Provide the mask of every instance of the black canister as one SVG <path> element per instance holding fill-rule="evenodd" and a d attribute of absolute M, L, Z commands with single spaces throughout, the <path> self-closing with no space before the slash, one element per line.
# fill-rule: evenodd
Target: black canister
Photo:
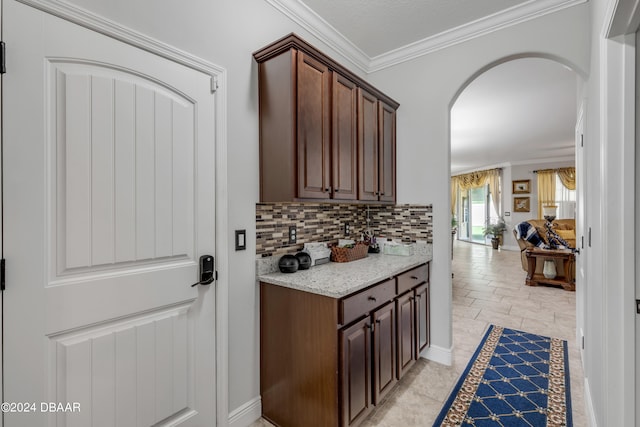
<path fill-rule="evenodd" d="M 309 254 L 305 252 L 300 252 L 295 255 L 299 262 L 299 269 L 301 270 L 305 270 L 310 268 L 311 264 L 311 258 Z"/>
<path fill-rule="evenodd" d="M 286 273 L 293 273 L 297 271 L 299 267 L 299 262 L 297 257 L 293 255 L 285 255 L 280 258 L 279 263 L 279 268 L 281 272 Z"/>

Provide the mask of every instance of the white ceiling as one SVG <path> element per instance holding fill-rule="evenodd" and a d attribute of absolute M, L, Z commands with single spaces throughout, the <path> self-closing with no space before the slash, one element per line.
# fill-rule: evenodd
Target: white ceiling
<path fill-rule="evenodd" d="M 478 77 L 463 91 L 452 108 L 451 117 L 451 166 L 452 174 L 485 166 L 499 165 L 505 163 L 518 164 L 550 161 L 575 156 L 574 133 L 576 120 L 577 74 L 556 62 L 540 58 L 523 58 L 498 65 Z"/>
<path fill-rule="evenodd" d="M 483 19 L 530 1 L 528 0 L 361 0 L 301 0 L 371 58 L 478 20 Z"/>
<path fill-rule="evenodd" d="M 487 71 L 471 83 L 463 92 L 452 109 L 451 150 L 452 174 L 506 164 L 540 163 L 560 158 L 566 159 L 574 155 L 574 131 L 576 116 L 577 75 L 556 62 L 539 58 L 524 58 L 502 64 Z M 271 0 L 267 1 L 341 53 L 364 72 L 371 72 L 498 29 L 581 3 L 585 0 Z"/>

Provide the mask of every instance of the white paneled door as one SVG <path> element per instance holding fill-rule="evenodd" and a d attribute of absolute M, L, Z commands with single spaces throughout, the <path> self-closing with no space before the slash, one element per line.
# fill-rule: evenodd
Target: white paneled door
<path fill-rule="evenodd" d="M 7 264 L 7 287 L 3 297 L 4 401 L 16 403 L 16 412 L 4 412 L 4 426 L 144 426 L 159 425 L 212 426 L 216 424 L 215 285 L 191 287 L 198 279 L 198 259 L 202 254 L 214 255 L 214 204 L 215 100 L 209 75 L 12 0 L 3 0 L 3 38 L 7 45 L 7 72 L 3 77 L 4 225 L 4 254 Z"/>

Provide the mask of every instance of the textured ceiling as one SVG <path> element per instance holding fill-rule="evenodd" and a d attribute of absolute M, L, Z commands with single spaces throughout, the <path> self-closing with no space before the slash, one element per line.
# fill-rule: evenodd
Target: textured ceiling
<path fill-rule="evenodd" d="M 527 2 L 527 0 L 369 0 L 303 0 L 303 2 L 368 55 L 372 58 L 416 41 L 421 40 Z"/>

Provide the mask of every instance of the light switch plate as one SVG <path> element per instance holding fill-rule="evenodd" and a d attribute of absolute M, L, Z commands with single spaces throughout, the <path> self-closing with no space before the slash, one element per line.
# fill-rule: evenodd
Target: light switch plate
<path fill-rule="evenodd" d="M 242 250 L 246 250 L 246 230 L 242 229 L 244 230 L 235 230 L 235 250 L 237 251 Z"/>

